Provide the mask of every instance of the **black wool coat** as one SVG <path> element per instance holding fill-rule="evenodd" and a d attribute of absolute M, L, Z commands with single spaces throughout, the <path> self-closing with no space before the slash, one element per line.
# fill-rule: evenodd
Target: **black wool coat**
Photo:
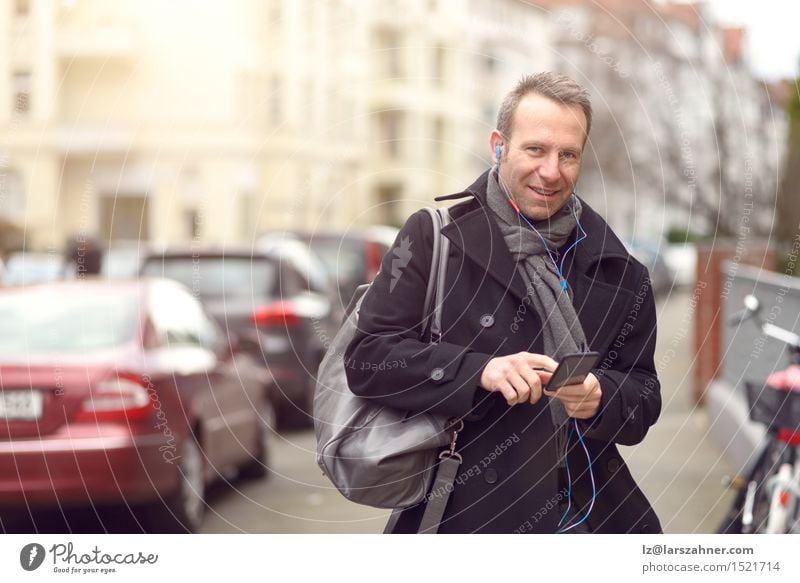
<path fill-rule="evenodd" d="M 568 496 L 562 481 L 560 485 L 554 429 L 544 395 L 537 404 L 509 407 L 499 393 L 491 394 L 477 386 L 482 370 L 491 358 L 524 351 L 543 353 L 540 317 L 534 311 L 525 285 L 486 201 L 487 172 L 465 191 L 445 198 L 473 197 L 449 209 L 453 220 L 441 233 L 451 241 L 442 316 L 442 340 L 433 346 L 421 339 L 424 301 L 432 254 L 432 224 L 428 214 L 419 210 L 407 220 L 360 307 L 359 330 L 346 351 L 348 381 L 354 393 L 409 412 L 431 411 L 466 419 L 457 444 L 463 460 L 439 533 L 555 533 L 560 519 L 559 503 Z M 602 218 L 584 202 L 581 223 L 588 237 L 565 256 L 564 271 L 590 349 L 603 355 L 595 371 L 602 388 L 601 408 L 595 418 L 579 421 L 583 444 L 573 431 L 568 444 L 568 464 L 572 479 L 571 497 L 574 508 L 589 509 L 593 488 L 584 444 L 590 454 L 596 494 L 588 522 L 592 531 L 604 533 L 657 533 L 662 530 L 653 509 L 634 481 L 615 444 L 632 445 L 641 442 L 661 411 L 661 396 L 653 358 L 656 338 L 656 310 L 646 268 L 631 256 Z M 424 510 L 424 503 L 404 511 L 394 532 L 415 532 Z"/>

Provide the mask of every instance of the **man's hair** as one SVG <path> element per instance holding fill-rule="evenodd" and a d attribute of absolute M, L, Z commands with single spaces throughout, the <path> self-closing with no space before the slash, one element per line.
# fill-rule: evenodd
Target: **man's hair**
<path fill-rule="evenodd" d="M 571 78 L 565 75 L 548 72 L 544 72 L 533 75 L 527 75 L 522 78 L 515 87 L 504 99 L 499 109 L 497 121 L 497 129 L 503 136 L 506 141 L 510 139 L 513 127 L 514 115 L 521 100 L 528 94 L 537 94 L 563 105 L 568 106 L 579 105 L 586 116 L 586 135 L 588 136 L 592 121 L 592 110 L 588 92 L 580 85 Z"/>

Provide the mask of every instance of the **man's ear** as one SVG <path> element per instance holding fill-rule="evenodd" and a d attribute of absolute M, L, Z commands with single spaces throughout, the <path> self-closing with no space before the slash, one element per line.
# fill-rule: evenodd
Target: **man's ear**
<path fill-rule="evenodd" d="M 504 146 L 504 140 L 502 134 L 496 129 L 491 132 L 490 138 L 490 142 L 492 157 L 492 159 L 495 164 L 499 163 L 502 154 L 502 150 Z"/>

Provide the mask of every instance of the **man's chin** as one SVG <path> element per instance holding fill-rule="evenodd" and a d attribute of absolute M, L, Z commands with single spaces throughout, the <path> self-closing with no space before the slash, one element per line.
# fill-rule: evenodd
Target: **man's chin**
<path fill-rule="evenodd" d="M 529 220 L 538 221 L 547 220 L 556 213 L 558 209 L 554 206 L 550 207 L 535 206 L 535 207 L 521 209 L 523 213 Z"/>

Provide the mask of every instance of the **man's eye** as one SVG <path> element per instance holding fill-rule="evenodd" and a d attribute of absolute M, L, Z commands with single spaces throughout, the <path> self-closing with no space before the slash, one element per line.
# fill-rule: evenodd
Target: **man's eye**
<path fill-rule="evenodd" d="M 572 160 L 576 158 L 576 155 L 572 152 L 562 152 L 561 154 L 561 158 L 567 160 Z"/>
<path fill-rule="evenodd" d="M 527 149 L 530 153 L 537 154 L 541 153 L 542 152 L 542 148 L 535 146 L 530 146 L 532 147 L 528 147 Z"/>

